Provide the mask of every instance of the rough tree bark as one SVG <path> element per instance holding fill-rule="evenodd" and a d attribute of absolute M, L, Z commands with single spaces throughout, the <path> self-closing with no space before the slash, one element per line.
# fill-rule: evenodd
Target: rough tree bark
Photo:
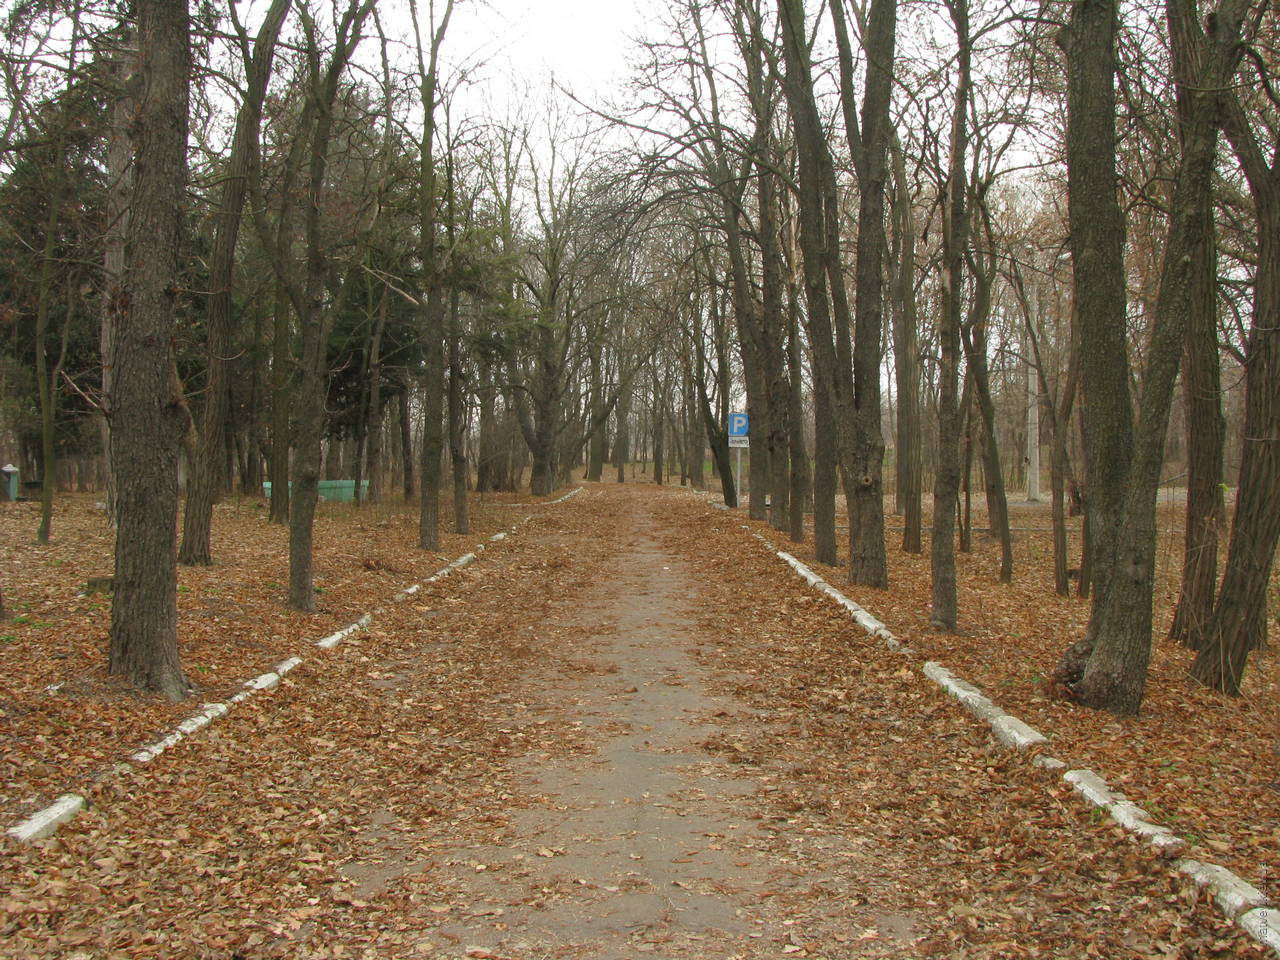
<path fill-rule="evenodd" d="M 322 72 L 315 24 L 308 24 L 308 64 L 310 76 L 308 104 L 315 117 L 310 137 L 304 232 L 306 243 L 305 289 L 291 293 L 302 332 L 300 373 L 297 394 L 297 434 L 294 489 L 291 493 L 289 551 L 290 559 L 288 605 L 297 611 L 314 611 L 313 554 L 314 517 L 318 502 L 327 372 L 327 346 L 332 322 L 354 284 L 344 281 L 335 302 L 327 288 L 332 268 L 322 233 L 323 200 L 328 186 L 326 175 L 333 129 L 333 110 L 342 74 L 361 38 L 362 27 L 373 7 L 374 0 L 352 0 L 341 16 L 328 63 Z"/>
<path fill-rule="evenodd" d="M 187 167 L 188 98 L 191 63 L 187 0 L 138 0 L 139 64 L 136 113 L 128 128 L 134 156 L 134 189 L 130 204 L 123 296 L 110 363 L 114 375 L 108 405 L 118 498 L 109 670 L 143 689 L 176 700 L 186 696 L 191 688 L 181 668 L 177 638 L 176 575 L 177 466 L 181 438 L 190 427 L 189 416 L 173 374 L 173 341 Z"/>
<path fill-rule="evenodd" d="M 959 399 L 960 336 L 964 274 L 964 254 L 968 234 L 966 157 L 968 142 L 967 118 L 971 79 L 971 49 L 969 33 L 969 10 L 967 0 L 950 0 L 947 4 L 956 30 L 958 45 L 956 90 L 953 109 L 943 242 L 945 279 L 943 308 L 939 323 L 940 354 L 937 468 L 935 472 L 931 558 L 932 598 L 930 620 L 935 629 L 955 633 L 958 620 L 955 553 L 956 517 L 961 477 L 960 448 L 963 412 Z"/>
<path fill-rule="evenodd" d="M 469 534 L 470 526 L 467 493 L 469 478 L 469 464 L 466 452 L 466 433 L 467 419 L 461 323 L 459 312 L 459 292 L 454 288 L 450 292 L 448 365 L 449 371 L 447 404 L 448 408 L 449 442 L 453 487 L 454 533 Z"/>
<path fill-rule="evenodd" d="M 437 185 L 435 143 L 439 57 L 454 5 L 453 0 L 446 0 L 439 24 L 431 24 L 430 43 L 425 48 L 417 3 L 410 0 L 417 61 L 417 81 L 424 118 L 418 145 L 417 168 L 418 179 L 415 195 L 419 225 L 418 258 L 421 265 L 425 295 L 422 316 L 422 340 L 426 359 L 423 377 L 424 403 L 423 441 L 419 466 L 420 499 L 418 546 L 424 550 L 439 550 L 439 493 L 444 436 L 445 306 L 441 258 L 438 249 Z"/>
<path fill-rule="evenodd" d="M 125 26 L 121 31 L 118 49 L 114 53 L 110 133 L 106 149 L 105 229 L 103 239 L 103 275 L 104 293 L 99 342 L 102 361 L 101 390 L 104 399 L 111 395 L 114 377 L 113 367 L 115 332 L 119 315 L 125 304 L 123 287 L 130 198 L 132 194 L 134 171 L 131 161 L 128 125 L 136 109 L 134 77 L 137 69 L 136 39 L 131 29 Z M 105 459 L 106 493 L 105 500 L 109 522 L 115 524 L 116 482 L 111 456 L 110 419 L 104 410 L 99 423 Z"/>
<path fill-rule="evenodd" d="M 1092 641 L 1079 676 L 1066 673 L 1080 653 L 1077 644 L 1059 666 L 1058 679 L 1072 685 L 1075 697 L 1085 705 L 1122 714 L 1136 714 L 1142 703 L 1150 654 L 1156 535 L 1155 504 L 1170 406 L 1183 345 L 1185 317 L 1194 282 L 1194 248 L 1203 241 L 1202 195 L 1210 190 L 1222 112 L 1222 94 L 1240 56 L 1237 41 L 1247 0 L 1224 0 L 1210 19 L 1212 32 L 1192 89 L 1174 191 L 1154 322 L 1145 358 L 1139 421 L 1133 429 L 1110 422 L 1087 437 L 1088 456 L 1095 468 L 1099 440 L 1109 449 L 1119 435 L 1131 435 L 1132 459 L 1118 486 L 1120 503 L 1118 521 L 1110 531 L 1092 527 L 1093 536 L 1111 539 L 1095 560 L 1096 589 L 1086 641 Z M 1069 64 L 1069 109 L 1077 114 L 1069 123 L 1068 158 L 1102 174 L 1115 158 L 1099 156 L 1114 145 L 1113 43 L 1117 12 L 1110 1 L 1081 0 L 1063 37 Z M 1086 420 L 1101 391 L 1116 391 L 1127 377 L 1127 362 L 1121 362 L 1121 382 L 1098 379 L 1096 346 L 1089 343 L 1088 318 L 1081 281 L 1087 279 L 1077 272 L 1076 294 L 1082 320 L 1082 369 Z M 1116 274 L 1119 304 L 1104 305 L 1107 315 L 1118 322 L 1114 335 L 1124 336 L 1123 261 L 1115 250 L 1115 261 L 1095 264 L 1105 274 Z M 1086 255 L 1079 205 L 1095 203 L 1079 195 L 1084 183 L 1069 184 L 1074 255 L 1082 260 Z M 1082 108 L 1101 126 L 1086 131 L 1078 126 Z M 1095 139 L 1088 147 L 1071 144 L 1072 136 L 1087 133 Z M 1089 480 L 1090 503 L 1098 497 L 1098 487 Z M 1113 213 L 1100 209 L 1102 217 L 1119 217 L 1118 205 Z"/>
<path fill-rule="evenodd" d="M 191 464 L 183 522 L 183 534 L 178 560 L 183 565 L 208 565 L 212 563 L 210 540 L 213 505 L 219 493 L 219 480 L 224 454 L 224 439 L 230 392 L 226 372 L 232 322 L 232 289 L 237 245 L 250 172 L 256 157 L 263 105 L 279 34 L 292 0 L 273 0 L 245 63 L 247 93 L 238 111 L 217 213 L 217 225 L 209 260 L 209 287 L 206 322 L 206 378 L 203 414 L 199 431 L 195 464 Z M 241 43 L 247 48 L 247 41 L 241 32 Z"/>
<path fill-rule="evenodd" d="M 1217 255 L 1212 196 L 1207 192 L 1201 195 L 1197 215 L 1202 221 L 1197 231 L 1203 239 L 1192 247 L 1193 266 L 1184 339 L 1183 389 L 1187 423 L 1187 495 L 1183 571 L 1179 596 L 1169 638 L 1197 651 L 1205 644 L 1217 583 L 1218 542 L 1224 518 L 1221 484 L 1225 427 L 1221 402 L 1220 366 L 1217 338 Z M 1174 41 L 1171 45 L 1174 69 L 1181 82 L 1177 91 L 1180 141 L 1185 139 L 1184 123 L 1188 121 L 1192 102 L 1187 92 L 1194 81 L 1197 66 L 1194 39 L 1198 17 L 1195 0 L 1175 0 L 1166 4 L 1166 18 Z"/>
<path fill-rule="evenodd" d="M 66 135 L 63 123 L 59 122 L 55 138 L 51 173 L 52 181 L 49 196 L 39 274 L 35 331 L 35 365 L 41 429 L 41 498 L 37 542 L 43 545 L 49 543 L 56 478 L 55 416 L 58 394 L 57 380 L 64 362 L 67 346 L 67 330 L 71 305 L 68 301 L 64 306 L 60 355 L 51 372 L 48 361 L 47 346 L 49 321 L 55 295 L 53 271 L 57 250 L 58 227 L 66 182 L 64 171 Z"/>
<path fill-rule="evenodd" d="M 790 486 L 788 526 L 792 542 L 800 543 L 805 541 L 805 512 L 812 500 L 810 461 L 805 438 L 805 418 L 803 388 L 802 349 L 800 341 L 799 292 L 794 282 L 788 281 L 787 371 L 788 377 L 788 418 L 789 432 L 788 441 L 790 472 L 789 480 Z"/>
<path fill-rule="evenodd" d="M 853 55 L 844 16 L 844 0 L 832 0 L 830 5 L 837 41 L 842 106 L 847 139 L 857 176 L 859 204 L 855 275 L 855 300 L 852 366 L 852 419 L 845 483 L 850 531 L 850 582 L 881 588 L 888 586 L 883 499 L 883 470 L 884 448 L 880 375 L 884 321 L 884 265 L 887 243 L 885 224 L 885 192 L 889 177 L 890 107 L 892 98 L 898 0 L 872 0 L 862 36 L 867 63 L 860 123 L 855 108 Z"/>
<path fill-rule="evenodd" d="M 905 158 L 897 137 L 891 138 L 893 187 L 891 195 L 894 248 L 890 259 L 894 265 L 894 295 L 892 300 L 895 378 L 898 401 L 898 413 L 896 439 L 896 504 L 904 519 L 902 551 L 914 554 L 922 553 L 922 451 L 920 398 L 921 388 L 917 314 L 915 292 L 915 215 L 906 175 Z"/>
<path fill-rule="evenodd" d="M 790 509 L 789 418 L 790 383 L 787 374 L 785 347 L 788 327 L 784 312 L 783 268 L 776 203 L 775 173 L 766 166 L 758 171 L 759 228 L 762 266 L 762 305 L 760 331 L 768 419 L 766 425 L 765 448 L 768 454 L 771 498 L 770 523 L 775 530 L 788 530 Z"/>
<path fill-rule="evenodd" d="M 1192 666 L 1192 676 L 1200 682 L 1227 695 L 1239 696 L 1249 653 L 1266 642 L 1266 594 L 1280 533 L 1280 512 L 1275 505 L 1280 496 L 1280 163 L 1275 151 L 1263 124 L 1260 133 L 1251 128 L 1236 94 L 1227 96 L 1226 133 L 1247 180 L 1254 203 L 1258 232 L 1258 260 L 1254 279 L 1253 320 L 1246 352 L 1246 384 L 1244 438 L 1238 492 L 1224 574 L 1207 637 Z"/>

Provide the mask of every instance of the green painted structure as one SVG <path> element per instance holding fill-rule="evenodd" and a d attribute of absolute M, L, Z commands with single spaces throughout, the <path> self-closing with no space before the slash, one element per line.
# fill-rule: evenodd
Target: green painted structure
<path fill-rule="evenodd" d="M 0 499 L 12 502 L 18 500 L 20 489 L 20 472 L 11 463 L 0 468 Z"/>
<path fill-rule="evenodd" d="M 354 499 L 355 487 L 355 480 L 320 480 L 318 484 L 318 493 L 320 498 L 325 501 L 350 502 Z M 361 494 L 363 499 L 367 496 L 368 480 L 361 482 Z M 265 496 L 270 497 L 272 484 L 264 481 L 263 486 Z M 292 492 L 295 487 L 290 481 L 290 491 Z"/>

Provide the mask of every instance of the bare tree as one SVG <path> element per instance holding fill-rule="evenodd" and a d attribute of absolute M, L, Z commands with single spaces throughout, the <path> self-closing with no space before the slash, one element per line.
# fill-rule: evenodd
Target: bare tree
<path fill-rule="evenodd" d="M 1175 183 L 1154 322 L 1146 351 L 1138 423 L 1118 419 L 1129 407 L 1111 408 L 1107 396 L 1127 393 L 1129 374 L 1124 341 L 1125 297 L 1123 265 L 1114 236 L 1097 233 L 1117 228 L 1121 217 L 1114 189 L 1115 98 L 1114 93 L 1116 9 L 1109 0 L 1078 0 L 1062 41 L 1068 57 L 1070 210 L 1077 304 L 1081 322 L 1081 378 L 1085 397 L 1086 461 L 1097 584 L 1087 633 L 1063 656 L 1055 676 L 1084 704 L 1124 714 L 1136 713 L 1142 703 L 1150 654 L 1155 554 L 1155 504 L 1170 405 L 1183 345 L 1185 317 L 1195 277 L 1193 251 L 1204 238 L 1203 196 L 1211 187 L 1225 89 L 1240 57 L 1238 40 L 1248 0 L 1223 0 L 1215 12 L 1193 84 L 1185 92 L 1191 102 L 1184 117 L 1184 137 Z M 1107 458 L 1120 457 L 1124 469 L 1120 472 Z M 1118 356 L 1105 356 L 1105 349 L 1118 350 Z"/>
<path fill-rule="evenodd" d="M 1230 695 L 1239 695 L 1249 653 L 1262 646 L 1266 638 L 1266 594 L 1280 532 L 1280 513 L 1275 506 L 1280 493 L 1280 339 L 1280 183 L 1280 155 L 1275 134 L 1277 97 L 1273 75 L 1257 49 L 1249 47 L 1248 61 L 1258 81 L 1225 98 L 1225 132 L 1248 185 L 1256 219 L 1258 259 L 1253 280 L 1252 321 L 1245 358 L 1245 418 L 1238 493 L 1223 577 L 1207 635 L 1192 667 L 1192 675 L 1203 684 Z M 1232 22 L 1223 21 L 1221 12 L 1209 22 L 1211 32 L 1203 40 L 1194 18 L 1181 20 L 1196 46 L 1206 45 L 1214 52 L 1231 39 Z M 1240 100 L 1251 86 L 1251 111 Z M 1264 15 L 1264 7 L 1256 7 L 1255 32 Z"/>
<path fill-rule="evenodd" d="M 955 554 L 956 518 L 961 478 L 960 445 L 965 406 L 959 395 L 960 341 L 963 313 L 964 269 L 969 226 L 967 162 L 972 51 L 968 0 L 948 0 L 947 6 L 955 28 L 958 44 L 955 94 L 952 118 L 943 229 L 944 299 L 939 324 L 940 353 L 937 468 L 935 474 L 931 555 L 932 597 L 930 623 L 938 629 L 954 633 L 958 620 Z"/>
<path fill-rule="evenodd" d="M 248 178 L 257 152 L 262 109 L 279 34 L 292 0 L 273 0 L 250 51 L 247 35 L 237 19 L 236 24 L 245 70 L 246 94 L 238 110 L 230 153 L 227 159 L 217 217 L 217 225 L 209 262 L 209 289 L 207 312 L 206 372 L 205 403 L 195 460 L 189 481 L 179 562 L 186 565 L 209 565 L 212 561 L 210 542 L 212 512 L 223 467 L 225 426 L 228 404 L 226 361 L 230 342 L 233 275 L 242 214 L 248 191 Z"/>
<path fill-rule="evenodd" d="M 109 669 L 143 689 L 177 700 L 186 697 L 190 688 L 181 668 L 177 639 L 176 572 L 177 467 L 180 441 L 190 427 L 190 418 L 174 375 L 173 340 L 186 179 L 189 84 L 191 61 L 187 0 L 137 0 L 139 56 L 137 112 L 128 129 L 133 148 L 135 172 L 126 237 L 128 253 L 123 286 L 126 301 L 118 317 L 111 360 L 113 375 L 108 405 L 118 501 Z"/>

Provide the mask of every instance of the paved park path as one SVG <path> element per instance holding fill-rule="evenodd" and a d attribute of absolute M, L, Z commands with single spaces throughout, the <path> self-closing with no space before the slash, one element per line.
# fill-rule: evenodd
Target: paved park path
<path fill-rule="evenodd" d="M 986 734 L 902 661 L 874 646 L 826 600 L 810 593 L 729 514 L 684 491 L 606 484 L 547 508 L 470 568 L 380 615 L 371 631 L 291 673 L 286 683 L 96 799 L 94 808 L 21 865 L 0 954 L 67 956 L 312 957 L 634 958 L 1235 956 L 1238 945 L 1144 853 L 1091 816 L 1050 777 L 993 747 Z"/>

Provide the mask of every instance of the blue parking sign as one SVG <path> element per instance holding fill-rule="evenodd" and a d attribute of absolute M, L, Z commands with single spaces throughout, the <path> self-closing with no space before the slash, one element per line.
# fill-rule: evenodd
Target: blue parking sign
<path fill-rule="evenodd" d="M 749 414 L 740 412 L 734 412 L 729 414 L 728 423 L 728 436 L 733 437 L 745 437 L 749 435 Z"/>

